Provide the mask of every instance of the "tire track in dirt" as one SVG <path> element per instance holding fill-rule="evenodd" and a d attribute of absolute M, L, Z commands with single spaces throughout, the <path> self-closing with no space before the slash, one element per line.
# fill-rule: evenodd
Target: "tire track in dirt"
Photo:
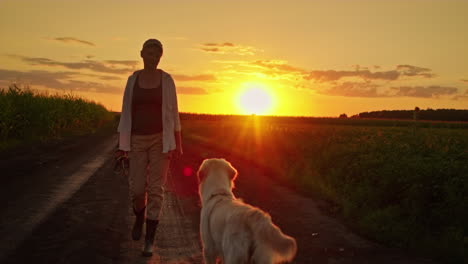
<path fill-rule="evenodd" d="M 0 222 L 1 229 L 0 234 L 3 239 L 9 243 L 0 243 L 0 260 L 4 259 L 8 254 L 15 250 L 18 245 L 58 207 L 62 205 L 67 200 L 103 165 L 106 159 L 106 155 L 112 148 L 111 142 L 115 142 L 115 136 L 101 143 L 98 147 L 102 152 L 93 157 L 87 159 L 72 173 L 63 178 L 58 178 L 56 182 L 51 183 L 45 188 L 39 188 L 29 189 L 28 194 L 18 195 L 8 201 L 8 207 L 3 210 Z M 40 186 L 40 182 L 36 182 L 37 186 Z M 66 171 L 68 168 L 61 168 Z M 20 192 L 23 190 L 16 190 Z"/>

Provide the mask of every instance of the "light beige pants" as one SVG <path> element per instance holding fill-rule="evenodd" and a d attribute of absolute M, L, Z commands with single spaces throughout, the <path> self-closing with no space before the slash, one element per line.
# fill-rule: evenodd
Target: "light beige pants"
<path fill-rule="evenodd" d="M 164 197 L 164 188 L 170 163 L 169 153 L 162 153 L 162 133 L 147 135 L 131 135 L 131 150 L 129 153 L 129 184 L 130 198 L 135 209 L 139 211 L 146 206 L 146 214 L 148 219 L 153 220 L 158 220 L 161 210 Z"/>

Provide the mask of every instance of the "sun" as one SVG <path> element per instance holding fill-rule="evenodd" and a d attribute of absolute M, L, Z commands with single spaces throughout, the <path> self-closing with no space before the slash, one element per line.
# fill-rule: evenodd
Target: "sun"
<path fill-rule="evenodd" d="M 265 85 L 256 83 L 247 83 L 243 85 L 243 89 L 240 94 L 238 98 L 238 105 L 240 109 L 243 114 L 254 114 L 259 115 L 269 113 L 272 109 L 273 103 L 273 99 Z"/>

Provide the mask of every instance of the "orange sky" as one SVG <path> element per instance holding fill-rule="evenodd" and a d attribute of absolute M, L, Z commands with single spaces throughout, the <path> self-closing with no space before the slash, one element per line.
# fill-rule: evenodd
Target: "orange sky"
<path fill-rule="evenodd" d="M 0 87 L 5 88 L 13 82 L 27 83 L 33 88 L 62 92 L 68 91 L 102 103 L 110 110 L 120 111 L 124 86 L 129 75 L 143 66 L 139 53 L 143 42 L 149 38 L 157 38 L 163 43 L 165 51 L 159 67 L 172 74 L 176 82 L 180 112 L 236 114 L 253 112 L 271 115 L 336 116 L 342 113 L 352 115 L 360 112 L 386 109 L 443 108 L 468 109 L 468 1 L 443 0 L 437 1 L 424 0 L 316 1 L 125 1 L 121 0 L 105 1 L 37 1 L 4 1 L 0 2 L 0 58 Z"/>

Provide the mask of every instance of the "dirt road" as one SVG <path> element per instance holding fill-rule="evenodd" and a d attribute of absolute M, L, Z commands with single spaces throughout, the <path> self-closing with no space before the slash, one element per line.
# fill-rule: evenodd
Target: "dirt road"
<path fill-rule="evenodd" d="M 118 135 L 107 134 L 81 138 L 78 143 L 74 140 L 64 142 L 45 153 L 41 150 L 21 151 L 4 158 L 0 165 L 5 177 L 9 180 L 2 186 L 1 195 L 7 205 L 0 213 L 0 236 L 4 239 L 0 240 L 0 263 L 201 263 L 201 249 L 198 237 L 198 226 L 199 208 L 193 204 L 194 199 L 174 195 L 173 177 L 169 176 L 160 227 L 156 234 L 157 254 L 150 259 L 141 257 L 142 241 L 137 242 L 130 240 L 130 233 L 133 217 L 129 204 L 127 180 L 122 176 L 114 173 L 112 155 Z"/>
<path fill-rule="evenodd" d="M 133 217 L 129 204 L 127 182 L 124 177 L 113 173 L 112 153 L 118 136 L 112 132 L 67 141 L 44 149 L 22 151 L 3 157 L 0 163 L 3 178 L 7 179 L 1 188 L 0 198 L 8 204 L 0 213 L 0 235 L 1 263 L 202 263 L 201 249 L 198 232 L 200 206 L 198 199 L 195 172 L 204 157 L 225 157 L 240 171 L 235 193 L 245 201 L 261 208 L 270 213 L 274 221 L 286 233 L 295 237 L 298 241 L 299 251 L 294 263 L 435 263 L 428 260 L 410 256 L 400 251 L 389 249 L 355 235 L 338 221 L 319 210 L 320 202 L 300 195 L 273 182 L 266 171 L 242 159 L 190 141 L 185 142 L 185 152 L 183 158 L 173 163 L 167 185 L 161 223 L 156 235 L 156 254 L 150 259 L 139 256 L 143 241 L 135 242 L 131 240 L 130 233 Z"/>

